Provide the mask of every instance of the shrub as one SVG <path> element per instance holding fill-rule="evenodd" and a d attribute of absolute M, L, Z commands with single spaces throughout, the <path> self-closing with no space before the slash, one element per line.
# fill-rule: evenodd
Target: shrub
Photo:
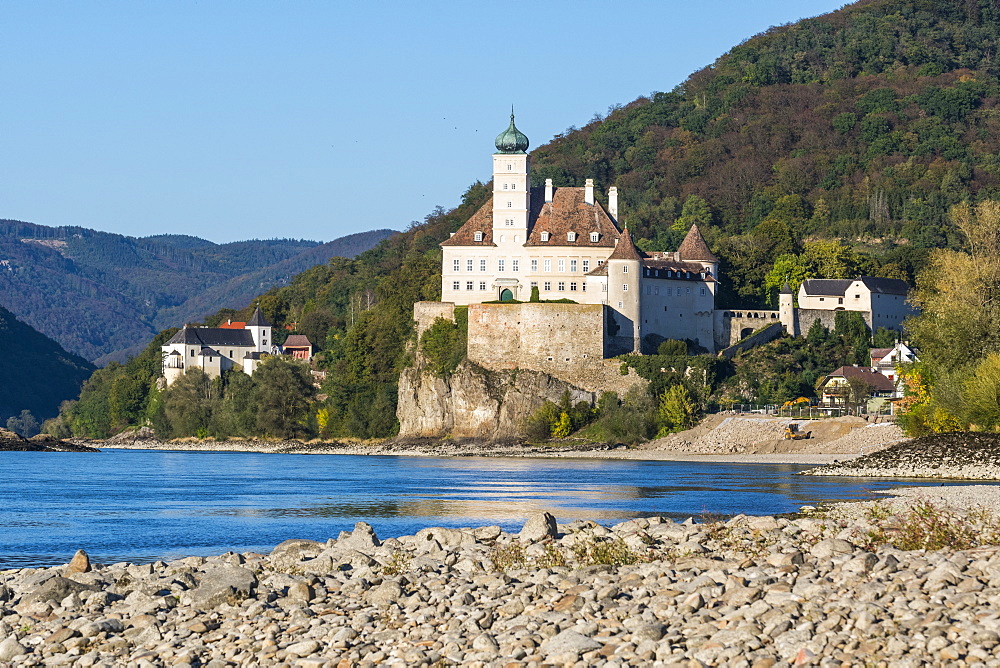
<path fill-rule="evenodd" d="M 429 369 L 438 376 L 445 376 L 451 374 L 466 356 L 466 335 L 456 322 L 438 317 L 433 323 L 420 337 L 420 350 L 426 359 Z"/>

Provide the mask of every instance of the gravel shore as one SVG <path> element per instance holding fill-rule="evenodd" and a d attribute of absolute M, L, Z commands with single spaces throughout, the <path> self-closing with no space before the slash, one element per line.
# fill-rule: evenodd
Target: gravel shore
<path fill-rule="evenodd" d="M 998 506 L 997 488 L 937 488 L 901 492 L 918 498 L 835 505 L 807 517 L 739 517 L 710 524 L 643 518 L 606 528 L 584 520 L 561 526 L 545 513 L 529 519 L 520 534 L 506 534 L 497 527 L 422 530 L 415 535 L 381 541 L 364 522 L 325 543 L 289 539 L 267 554 L 233 554 L 140 565 L 122 564 L 92 567 L 81 553 L 66 567 L 0 571 L 0 664 L 50 666 L 324 666 L 423 665 L 530 666 L 723 665 L 757 667 L 777 665 L 1000 665 L 1000 550 L 978 505 Z M 907 512 L 934 493 L 948 527 L 983 524 L 949 549 L 911 550 L 872 542 L 871 535 L 910 536 Z"/>
<path fill-rule="evenodd" d="M 805 471 L 806 475 L 870 477 L 958 479 L 963 480 L 1000 480 L 1000 435 L 968 432 L 929 435 L 895 444 L 872 454 Z"/>

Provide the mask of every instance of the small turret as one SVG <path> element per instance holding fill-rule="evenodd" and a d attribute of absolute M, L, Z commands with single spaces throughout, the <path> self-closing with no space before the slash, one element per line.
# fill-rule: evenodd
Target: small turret
<path fill-rule="evenodd" d="M 786 331 L 790 335 L 795 336 L 799 336 L 798 326 L 796 321 L 794 303 L 794 296 L 787 279 L 779 293 L 779 318 Z"/>
<path fill-rule="evenodd" d="M 258 352 L 268 352 L 273 344 L 272 333 L 272 325 L 264 318 L 259 307 L 257 307 L 253 315 L 247 322 L 245 328 L 251 332 Z"/>

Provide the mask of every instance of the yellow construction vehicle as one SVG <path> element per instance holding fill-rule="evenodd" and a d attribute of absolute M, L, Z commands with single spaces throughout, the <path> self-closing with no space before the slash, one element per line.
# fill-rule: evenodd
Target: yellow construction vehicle
<path fill-rule="evenodd" d="M 800 432 L 797 424 L 792 423 L 787 426 L 782 440 L 801 440 L 811 438 L 811 432 Z"/>

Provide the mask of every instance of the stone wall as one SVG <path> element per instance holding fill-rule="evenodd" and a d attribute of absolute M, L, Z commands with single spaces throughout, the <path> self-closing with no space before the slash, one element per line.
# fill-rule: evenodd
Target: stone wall
<path fill-rule="evenodd" d="M 816 309 L 806 309 L 798 308 L 796 311 L 796 335 L 805 336 L 815 321 L 819 320 L 828 330 L 832 331 L 835 326 L 836 315 L 839 311 Z M 860 312 L 866 324 L 871 328 L 872 325 L 871 312 Z"/>
<path fill-rule="evenodd" d="M 628 375 L 621 375 L 619 362 L 605 359 L 606 355 L 612 352 L 605 337 L 606 306 L 598 304 L 524 303 L 520 304 L 474 304 L 469 306 L 468 359 L 474 363 L 491 370 L 528 369 L 545 373 L 591 392 L 615 391 L 622 396 L 632 387 L 645 385 L 645 381 L 630 369 Z"/>
<path fill-rule="evenodd" d="M 780 322 L 780 315 L 779 311 L 752 309 L 725 309 L 714 311 L 714 329 L 716 350 L 722 350 L 739 342 L 744 336 L 744 331 L 748 329 L 752 332 L 761 328 L 772 322 Z"/>
<path fill-rule="evenodd" d="M 430 327 L 437 318 L 443 318 L 454 322 L 455 318 L 454 314 L 455 304 L 450 302 L 440 302 L 423 301 L 414 303 L 414 319 L 416 323 L 417 340 L 429 326 Z"/>
<path fill-rule="evenodd" d="M 785 331 L 784 325 L 779 322 L 772 322 L 770 325 L 720 352 L 720 356 L 729 359 L 744 351 L 769 342 L 782 336 Z"/>

